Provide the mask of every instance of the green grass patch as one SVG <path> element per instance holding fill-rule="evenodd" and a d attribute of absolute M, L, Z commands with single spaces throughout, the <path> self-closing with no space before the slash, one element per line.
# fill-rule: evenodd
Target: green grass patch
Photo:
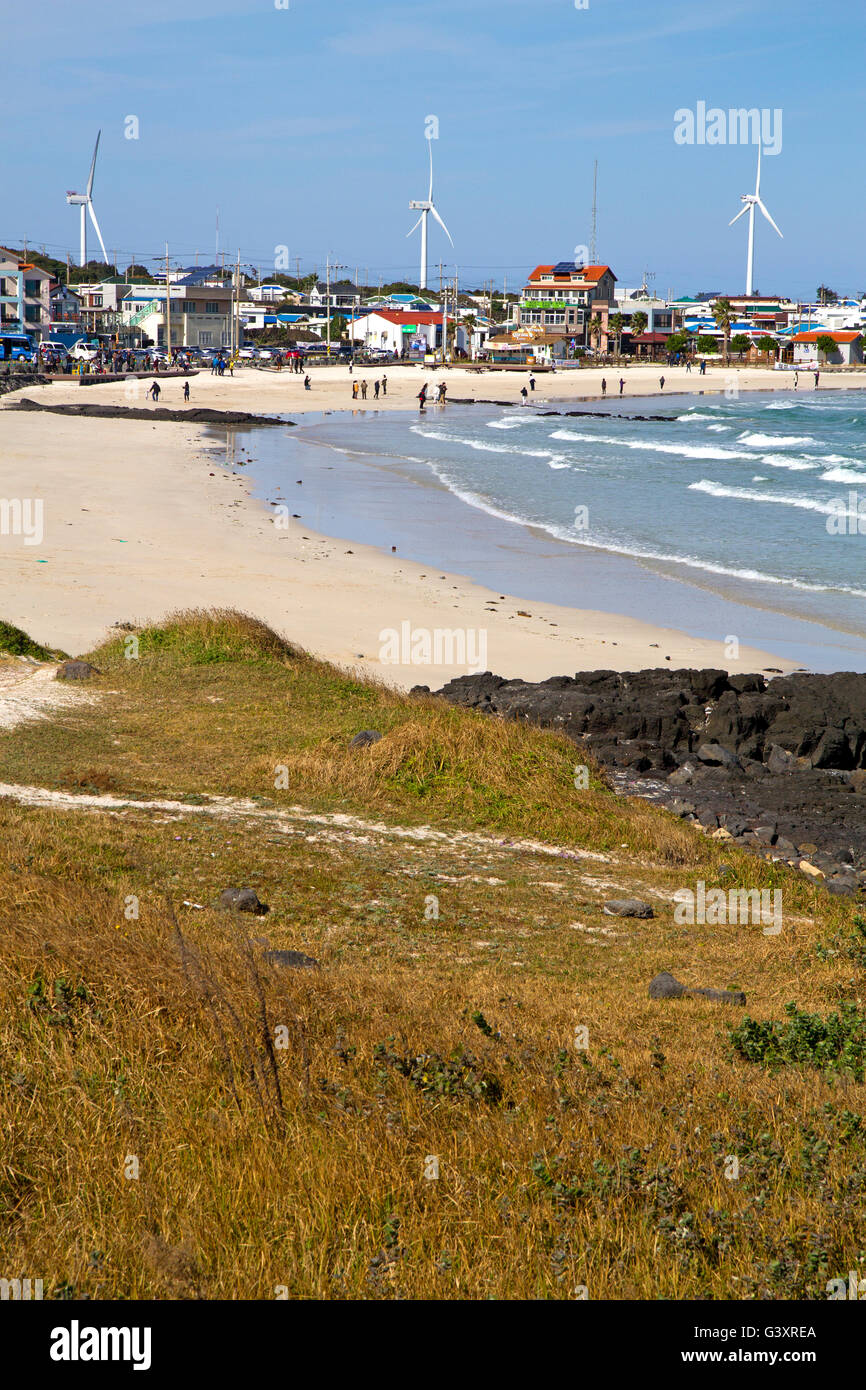
<path fill-rule="evenodd" d="M 48 648 L 34 641 L 21 629 L 5 621 L 0 621 L 0 654 L 31 657 L 37 660 L 47 662 L 65 659 L 66 654 L 58 650 Z"/>

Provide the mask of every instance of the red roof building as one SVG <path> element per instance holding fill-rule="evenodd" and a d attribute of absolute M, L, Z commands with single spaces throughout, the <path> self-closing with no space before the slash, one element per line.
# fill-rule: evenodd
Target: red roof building
<path fill-rule="evenodd" d="M 584 265 L 574 262 L 559 262 L 552 264 L 540 264 L 533 269 L 523 290 L 518 308 L 519 326 L 540 328 L 581 345 L 593 344 L 603 351 L 607 351 L 608 317 L 613 310 L 616 278 L 608 265 Z M 593 319 L 600 319 L 601 330 L 591 332 L 589 325 Z"/>

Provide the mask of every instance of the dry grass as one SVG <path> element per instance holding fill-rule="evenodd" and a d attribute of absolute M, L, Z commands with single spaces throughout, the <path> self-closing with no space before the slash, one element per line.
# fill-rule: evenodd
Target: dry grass
<path fill-rule="evenodd" d="M 103 701 L 70 720 L 64 769 L 142 791 L 249 792 L 278 761 L 290 767 L 290 791 L 268 790 L 274 820 L 156 815 L 142 807 L 115 816 L 30 810 L 0 802 L 0 1123 L 0 1270 L 44 1278 L 51 1296 L 257 1298 L 478 1298 L 571 1297 L 582 1284 L 593 1298 L 823 1297 L 826 1280 L 858 1267 L 866 1249 L 864 1087 L 848 1077 L 801 1067 L 769 1073 L 731 1054 L 727 1027 L 741 1016 L 696 1000 L 653 1004 L 647 979 L 666 966 L 688 982 L 745 987 L 754 1017 L 778 1017 L 789 998 L 821 1013 L 862 994 L 862 969 L 843 949 L 851 910 L 779 869 L 727 852 L 737 882 L 784 886 L 785 932 L 769 939 L 756 927 L 678 927 L 670 909 L 674 888 L 718 879 L 720 848 L 656 810 L 573 788 L 574 749 L 556 737 L 363 687 L 282 647 L 264 654 L 242 619 L 181 621 L 139 666 L 101 652 Z M 492 840 L 411 841 L 279 817 L 292 798 L 383 822 L 486 828 Z M 0 742 L 5 762 L 34 758 L 28 781 L 45 781 L 58 730 L 23 728 Z M 210 906 L 227 883 L 251 884 L 272 907 L 267 917 L 231 919 Z M 499 843 L 530 831 L 538 838 L 608 853 L 607 862 L 545 856 Z M 614 888 L 651 897 L 658 915 L 650 921 L 614 920 L 600 910 Z M 321 970 L 299 972 L 268 967 L 255 937 L 317 956 Z M 347 753 L 346 738 L 371 725 L 387 735 L 369 750 Z M 199 697 L 223 692 L 233 718 Z M 575 1026 L 589 1028 L 589 1050 L 574 1048 Z M 737 1180 L 724 1176 L 728 1155 L 741 1164 Z M 123 915 L 131 894 L 140 902 L 137 920 Z"/>

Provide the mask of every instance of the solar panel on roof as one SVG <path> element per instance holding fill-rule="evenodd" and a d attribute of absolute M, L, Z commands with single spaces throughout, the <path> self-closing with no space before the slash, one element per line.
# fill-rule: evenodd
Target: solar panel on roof
<path fill-rule="evenodd" d="M 575 272 L 577 268 L 576 264 L 573 262 L 565 262 L 564 261 L 556 264 L 553 268 L 553 274 L 569 274 Z"/>

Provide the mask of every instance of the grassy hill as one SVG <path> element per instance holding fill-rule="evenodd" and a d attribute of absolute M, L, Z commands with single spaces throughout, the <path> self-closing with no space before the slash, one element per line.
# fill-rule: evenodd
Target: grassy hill
<path fill-rule="evenodd" d="M 87 684 L 95 699 L 0 734 L 0 780 L 17 788 L 0 799 L 0 1125 L 0 1262 L 46 1280 L 46 1297 L 145 1298 L 575 1298 L 814 1298 L 866 1258 L 863 973 L 866 954 L 852 908 L 789 872 L 706 838 L 654 806 L 615 798 L 595 769 L 585 791 L 574 786 L 578 751 L 562 736 L 393 692 L 315 661 L 254 620 L 232 613 L 188 613 L 113 640 L 88 657 L 102 673 Z M 785 929 L 771 938 L 757 926 L 683 926 L 674 921 L 674 892 L 697 884 L 782 888 Z M 646 985 L 663 968 L 688 984 L 744 988 L 747 1011 L 696 999 L 650 1001 Z M 218 911 L 213 904 L 227 886 L 251 886 L 271 909 L 264 917 Z M 606 916 L 604 900 L 633 894 L 653 903 L 652 920 Z M 320 968 L 292 969 L 267 963 L 266 948 L 306 952 Z M 369 748 L 348 746 L 363 728 L 383 734 Z"/>

